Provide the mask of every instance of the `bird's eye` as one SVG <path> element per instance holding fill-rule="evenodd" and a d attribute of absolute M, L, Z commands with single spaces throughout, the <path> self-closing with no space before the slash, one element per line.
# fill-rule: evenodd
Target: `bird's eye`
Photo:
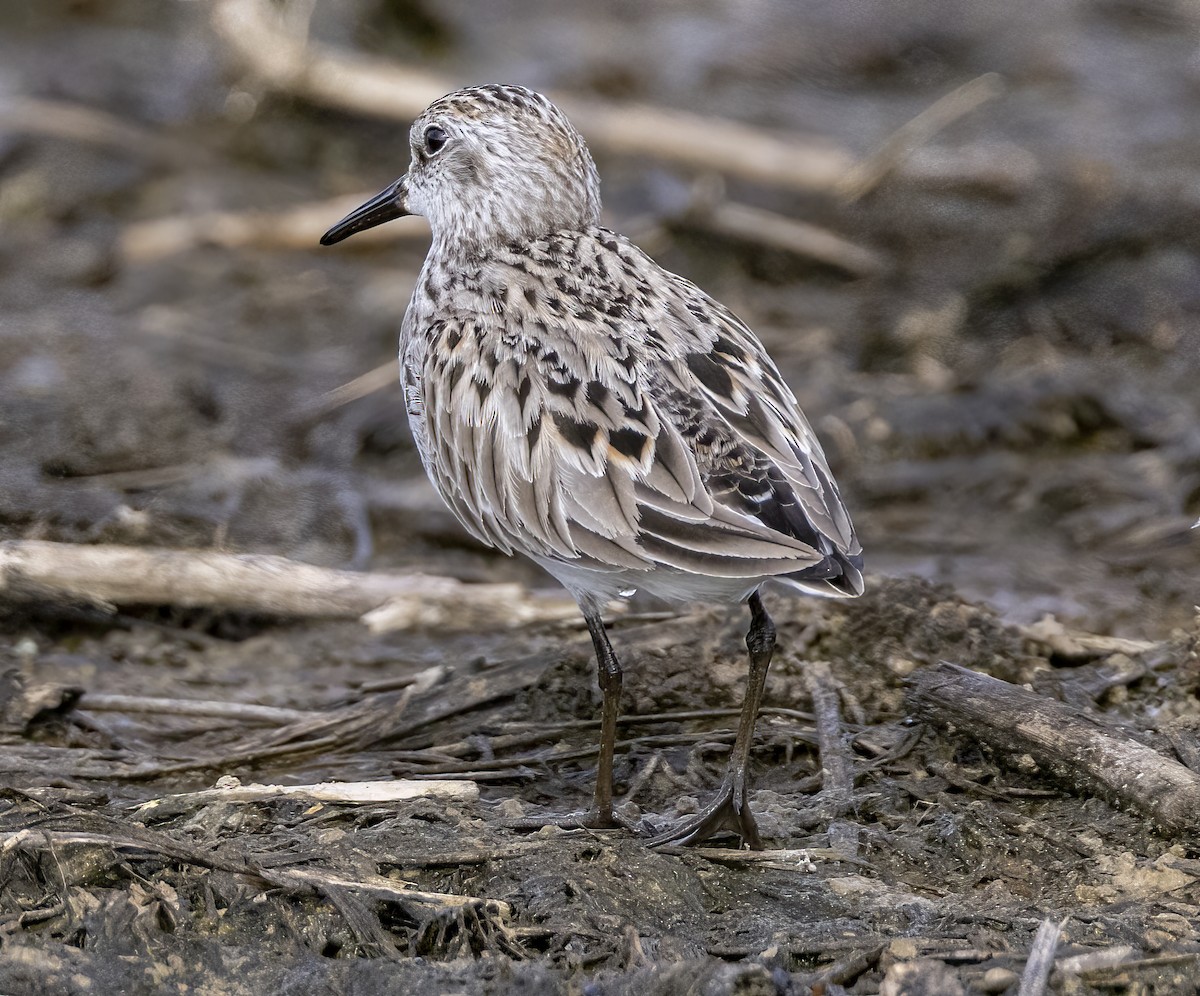
<path fill-rule="evenodd" d="M 445 145 L 448 139 L 446 132 L 441 128 L 435 125 L 431 125 L 424 131 L 424 139 L 427 152 L 433 154 L 439 152 Z"/>

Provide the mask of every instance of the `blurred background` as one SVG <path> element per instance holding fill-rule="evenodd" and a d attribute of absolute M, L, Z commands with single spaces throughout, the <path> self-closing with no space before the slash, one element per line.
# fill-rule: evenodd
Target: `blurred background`
<path fill-rule="evenodd" d="M 1200 545 L 1200 390 L 1200 14 L 1185 0 L 1085 0 L 792 2 L 788 0 L 488 0 L 326 0 L 277 4 L 242 0 L 8 0 L 0 9 L 0 537 L 271 552 L 326 565 L 403 569 L 552 586 L 530 563 L 494 556 L 468 539 L 429 489 L 411 443 L 394 365 L 398 326 L 427 244 L 422 222 L 411 218 L 329 250 L 315 244 L 325 227 L 407 168 L 407 117 L 449 88 L 487 81 L 523 83 L 559 99 L 590 140 L 604 180 L 607 223 L 735 309 L 766 341 L 824 441 L 876 575 L 920 574 L 1027 622 L 1047 612 L 1096 632 L 1155 634 L 1192 617 Z"/>

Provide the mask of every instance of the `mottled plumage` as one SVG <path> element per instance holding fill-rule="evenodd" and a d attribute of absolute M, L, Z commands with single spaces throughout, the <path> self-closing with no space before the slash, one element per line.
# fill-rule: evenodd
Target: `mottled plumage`
<path fill-rule="evenodd" d="M 599 180 L 584 142 L 560 111 L 540 95 L 520 87 L 495 85 L 457 91 L 433 103 L 412 126 L 410 172 L 329 231 L 325 245 L 402 214 L 423 214 L 430 222 L 434 238 L 401 328 L 401 371 L 411 427 L 430 480 L 467 530 L 488 546 L 533 557 L 577 597 L 595 639 L 606 702 L 600 778 L 611 777 L 611 740 L 621 673 L 598 618 L 605 601 L 636 588 L 673 600 L 751 600 L 760 668 L 752 645 L 751 701 L 755 713 L 774 633 L 756 592 L 766 579 L 819 595 L 852 596 L 862 593 L 861 550 L 817 439 L 763 345 L 736 316 L 685 279 L 662 269 L 628 240 L 600 226 Z M 693 841 L 727 828 L 758 841 L 745 796 L 744 755 L 714 807 L 664 839 Z M 611 792 L 599 784 L 590 823 L 612 823 Z M 754 716 L 734 749 L 748 755 Z"/>

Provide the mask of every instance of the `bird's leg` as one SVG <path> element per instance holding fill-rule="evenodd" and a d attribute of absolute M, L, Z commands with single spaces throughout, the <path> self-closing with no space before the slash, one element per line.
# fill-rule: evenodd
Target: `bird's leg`
<path fill-rule="evenodd" d="M 776 630 L 762 603 L 759 593 L 755 591 L 748 600 L 752 617 L 746 640 L 749 656 L 749 672 L 746 692 L 737 733 L 725 775 L 714 799 L 698 813 L 677 823 L 650 841 L 651 846 L 670 844 L 685 845 L 700 843 L 723 831 L 731 831 L 740 836 L 743 843 L 753 849 L 762 849 L 755 819 L 748 803 L 747 771 L 757 716 L 761 704 L 767 673 L 775 644 Z"/>
<path fill-rule="evenodd" d="M 585 613 L 585 619 L 593 640 L 597 659 L 598 683 L 603 695 L 600 741 L 593 806 L 589 817 L 597 826 L 616 826 L 612 810 L 613 790 L 613 766 L 620 695 L 622 687 L 622 669 L 608 639 L 603 622 L 598 613 L 588 609 Z"/>
<path fill-rule="evenodd" d="M 622 681 L 622 669 L 609 641 L 600 614 L 593 609 L 585 608 L 583 614 L 594 643 L 598 672 L 598 682 L 603 695 L 600 742 L 593 805 L 588 812 L 557 816 L 528 817 L 511 824 L 516 829 L 532 829 L 547 825 L 553 825 L 569 829 L 601 829 L 622 827 L 632 829 L 630 822 L 615 815 L 613 811 L 613 769 L 617 722 Z"/>

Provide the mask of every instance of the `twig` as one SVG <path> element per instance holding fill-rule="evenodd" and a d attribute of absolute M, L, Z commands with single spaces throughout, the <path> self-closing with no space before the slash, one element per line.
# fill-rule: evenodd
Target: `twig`
<path fill-rule="evenodd" d="M 446 664 L 436 664 L 413 674 L 399 675 L 383 679 L 349 683 L 362 694 L 369 694 L 399 690 L 412 686 L 416 692 L 423 693 L 443 682 L 451 672 Z"/>
<path fill-rule="evenodd" d="M 1025 638 L 1048 649 L 1055 654 L 1068 659 L 1091 659 L 1117 653 L 1135 656 L 1159 646 L 1156 642 L 1099 635 L 1068 629 L 1052 615 L 1046 614 L 1035 623 L 1015 627 Z"/>
<path fill-rule="evenodd" d="M 840 817 L 851 809 L 853 802 L 853 772 L 843 739 L 837 687 L 827 662 L 821 661 L 805 662 L 803 672 L 806 684 L 813 703 L 823 779 L 821 793 L 822 807 L 830 818 Z"/>
<path fill-rule="evenodd" d="M 1139 951 L 1133 944 L 1118 944 L 1110 947 L 1056 959 L 1055 969 L 1065 974 L 1078 975 L 1113 968 L 1127 963 L 1137 958 Z"/>
<path fill-rule="evenodd" d="M 473 802 L 479 795 L 478 787 L 465 780 L 422 780 L 392 779 L 384 781 L 330 782 L 296 785 L 242 783 L 236 778 L 222 779 L 215 788 L 186 793 L 174 794 L 146 801 L 135 808 L 137 812 L 155 809 L 166 803 L 176 804 L 183 803 L 200 806 L 215 802 L 256 802 L 288 796 L 298 796 L 316 801 L 359 805 L 401 801 L 424 797 L 433 797 Z"/>
<path fill-rule="evenodd" d="M 578 610 L 566 595 L 531 595 L 519 584 L 467 584 L 448 577 L 339 571 L 266 555 L 234 555 L 205 550 L 174 550 L 14 540 L 0 543 L 0 595 L 14 600 L 55 596 L 111 609 L 112 604 L 173 605 L 313 618 L 360 618 L 375 632 L 430 626 L 475 628 L 484 625 L 507 625 L 572 617 Z"/>
<path fill-rule="evenodd" d="M 347 404 L 388 388 L 397 388 L 400 382 L 398 361 L 394 357 L 387 362 L 323 394 L 313 407 L 310 416 L 315 420 Z"/>
<path fill-rule="evenodd" d="M 180 716 L 209 717 L 272 725 L 311 719 L 318 714 L 308 711 L 226 701 L 194 700 L 107 694 L 85 693 L 78 705 L 84 710 Z"/>
<path fill-rule="evenodd" d="M 844 863 L 847 859 L 842 853 L 832 848 L 804 848 L 752 851 L 729 848 L 703 847 L 685 848 L 679 848 L 680 853 L 685 853 L 718 863 L 729 864 L 771 864 L 803 867 L 815 860 L 825 860 Z M 671 853 L 671 848 L 658 848 L 659 853 Z M 866 862 L 853 862 L 861 865 Z"/>
<path fill-rule="evenodd" d="M 404 903 L 414 902 L 454 910 L 471 907 L 480 908 L 494 916 L 511 917 L 511 905 L 501 900 L 410 889 L 391 879 L 378 875 L 368 875 L 352 878 L 324 869 L 308 867 L 290 869 L 261 869 L 256 872 L 268 881 L 282 886 L 335 887 L 363 892 L 375 898 Z"/>
<path fill-rule="evenodd" d="M 788 251 L 843 270 L 854 276 L 871 276 L 884 272 L 888 265 L 880 255 L 824 228 L 755 207 L 727 201 L 715 206 L 707 219 L 707 226 L 717 233 Z"/>
<path fill-rule="evenodd" d="M 916 708 L 942 725 L 953 724 L 966 734 L 1005 755 L 1028 756 L 1075 789 L 1088 785 L 1099 793 L 1129 805 L 1174 833 L 1195 833 L 1195 814 L 1200 811 L 1200 775 L 1064 704 L 1044 698 L 1021 687 L 945 662 L 918 675 L 912 695 Z"/>
<path fill-rule="evenodd" d="M 641 105 L 622 105 L 564 97 L 554 97 L 596 150 L 618 154 L 647 156 L 701 170 L 712 170 L 784 188 L 806 191 L 832 191 L 854 161 L 850 154 L 829 141 L 778 135 L 746 124 Z M 212 7 L 213 26 L 230 49 L 259 80 L 269 86 L 320 104 L 391 120 L 410 122 L 433 100 L 460 85 L 457 80 L 305 40 L 286 30 L 262 0 L 219 0 Z"/>
<path fill-rule="evenodd" d="M 895 131 L 875 152 L 846 172 L 839 182 L 839 191 L 845 200 L 852 201 L 859 199 L 875 187 L 887 174 L 895 169 L 916 147 L 929 141 L 936 133 L 984 103 L 1001 95 L 1004 91 L 1003 79 L 997 74 L 990 71 L 962 85 L 940 99 Z"/>
<path fill-rule="evenodd" d="M 882 257 L 829 230 L 770 211 L 727 200 L 724 195 L 724 184 L 718 176 L 716 185 L 703 181 L 697 183 L 693 201 L 678 219 L 714 233 L 789 252 L 841 269 L 854 276 L 870 276 L 883 272 L 887 265 Z"/>
<path fill-rule="evenodd" d="M 1065 919 L 1057 923 L 1047 918 L 1041 923 L 1033 941 L 1019 987 L 1018 996 L 1041 996 L 1045 993 L 1049 976 L 1053 967 L 1060 936 L 1067 921 Z"/>

